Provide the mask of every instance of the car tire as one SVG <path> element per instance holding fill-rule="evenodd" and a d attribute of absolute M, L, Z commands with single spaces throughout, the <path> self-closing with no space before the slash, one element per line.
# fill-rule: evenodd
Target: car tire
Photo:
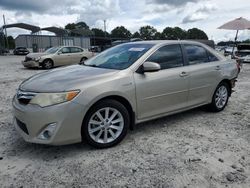
<path fill-rule="evenodd" d="M 111 147 L 116 145 L 122 141 L 126 135 L 129 127 L 130 122 L 130 118 L 129 113 L 125 106 L 119 102 L 115 100 L 108 99 L 99 102 L 92 107 L 88 112 L 85 117 L 82 126 L 82 138 L 90 145 L 96 148 L 106 148 Z"/>
<path fill-rule="evenodd" d="M 79 63 L 80 65 L 85 63 L 83 62 L 85 61 L 89 58 L 85 57 L 82 57 Z"/>
<path fill-rule="evenodd" d="M 219 112 L 223 110 L 226 106 L 227 105 L 230 94 L 230 90 L 229 85 L 225 82 L 221 82 L 216 88 L 214 93 L 213 96 L 212 101 L 209 105 L 209 110 L 213 112 Z"/>
<path fill-rule="evenodd" d="M 45 59 L 43 62 L 42 67 L 45 69 L 49 69 L 53 68 L 53 61 L 50 59 Z"/>

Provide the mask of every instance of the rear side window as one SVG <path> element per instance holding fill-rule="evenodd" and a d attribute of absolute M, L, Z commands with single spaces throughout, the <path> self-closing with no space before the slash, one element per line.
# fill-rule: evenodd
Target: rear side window
<path fill-rule="evenodd" d="M 183 66 L 183 58 L 181 49 L 180 45 L 176 44 L 172 44 L 174 45 L 167 45 L 158 49 L 158 50 L 147 59 L 147 61 L 155 62 L 160 64 L 161 68 L 162 69 L 166 69 L 178 67 Z"/>
<path fill-rule="evenodd" d="M 216 56 L 211 53 L 212 52 L 207 51 L 208 55 L 209 62 L 218 61 L 219 60 Z"/>
<path fill-rule="evenodd" d="M 190 65 L 205 63 L 209 62 L 218 61 L 219 59 L 213 54 L 204 48 L 200 46 L 196 45 L 186 44 L 184 45 L 187 53 L 189 64 Z"/>
<path fill-rule="evenodd" d="M 76 53 L 83 52 L 83 50 L 79 48 L 75 47 L 71 47 L 71 53 Z"/>
<path fill-rule="evenodd" d="M 184 45 L 187 53 L 189 64 L 190 65 L 198 64 L 203 63 L 209 62 L 208 55 L 206 49 L 203 48 L 203 47 L 196 45 L 192 45 L 186 44 Z"/>

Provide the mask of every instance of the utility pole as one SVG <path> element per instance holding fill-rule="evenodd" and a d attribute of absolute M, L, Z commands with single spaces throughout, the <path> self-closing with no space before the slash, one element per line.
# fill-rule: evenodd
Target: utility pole
<path fill-rule="evenodd" d="M 104 29 L 105 39 L 106 37 L 106 20 L 102 20 L 104 21 Z"/>
<path fill-rule="evenodd" d="M 9 46 L 8 42 L 7 31 L 6 26 L 5 15 L 3 14 L 4 30 L 5 30 L 6 44 L 8 50 L 9 50 Z"/>

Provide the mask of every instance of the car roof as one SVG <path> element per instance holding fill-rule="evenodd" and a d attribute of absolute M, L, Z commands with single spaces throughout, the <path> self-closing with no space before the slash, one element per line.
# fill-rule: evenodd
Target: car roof
<path fill-rule="evenodd" d="M 57 46 L 57 47 L 62 48 L 62 47 L 77 47 L 77 48 L 80 48 L 83 49 L 82 47 L 79 46 Z M 56 47 L 56 46 L 55 46 Z"/>
<path fill-rule="evenodd" d="M 140 41 L 132 42 L 130 43 L 137 44 L 151 44 L 155 45 L 168 44 L 178 43 L 185 44 L 191 44 L 204 45 L 203 43 L 192 40 L 152 40 L 148 41 Z"/>

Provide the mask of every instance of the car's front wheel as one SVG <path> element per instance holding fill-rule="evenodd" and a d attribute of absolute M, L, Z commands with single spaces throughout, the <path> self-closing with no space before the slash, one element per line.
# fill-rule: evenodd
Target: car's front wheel
<path fill-rule="evenodd" d="M 219 84 L 216 89 L 213 96 L 212 102 L 209 106 L 211 111 L 218 112 L 223 110 L 226 106 L 227 105 L 230 93 L 229 87 L 227 83 L 225 82 L 223 82 Z"/>
<path fill-rule="evenodd" d="M 53 68 L 53 61 L 50 59 L 45 59 L 42 65 L 43 68 L 45 69 L 49 69 Z"/>
<path fill-rule="evenodd" d="M 82 130 L 82 136 L 85 141 L 89 144 L 97 148 L 104 148 L 111 147 L 117 144 L 122 141 L 122 140 L 126 135 L 129 125 L 130 119 L 129 114 L 126 108 L 120 102 L 113 100 L 107 100 L 101 101 L 92 107 L 84 119 Z"/>
<path fill-rule="evenodd" d="M 82 57 L 79 63 L 80 65 L 84 64 L 84 62 L 89 58 L 85 57 Z"/>

